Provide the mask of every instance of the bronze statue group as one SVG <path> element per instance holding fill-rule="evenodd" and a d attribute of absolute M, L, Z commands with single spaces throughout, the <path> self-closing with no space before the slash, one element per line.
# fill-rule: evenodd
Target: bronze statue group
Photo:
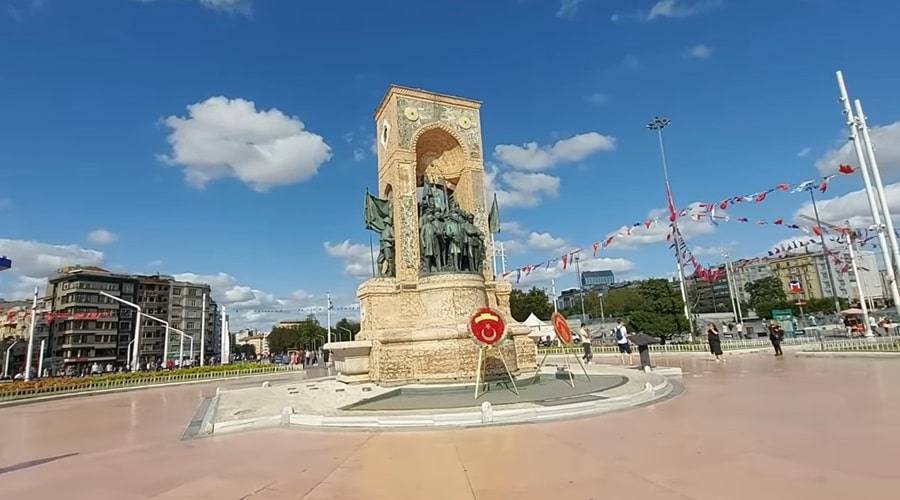
<path fill-rule="evenodd" d="M 474 223 L 474 216 L 462 210 L 454 198 L 447 193 L 446 189 L 425 181 L 422 201 L 419 205 L 419 235 L 422 264 L 421 268 L 424 275 L 443 272 L 481 272 L 485 251 L 484 236 Z"/>

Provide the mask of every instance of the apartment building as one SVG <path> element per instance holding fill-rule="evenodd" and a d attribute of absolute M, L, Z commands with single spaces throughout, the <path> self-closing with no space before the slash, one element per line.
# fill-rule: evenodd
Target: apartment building
<path fill-rule="evenodd" d="M 49 280 L 47 290 L 48 304 L 52 311 L 46 314 L 49 333 L 51 359 L 50 364 L 54 373 L 60 371 L 70 374 L 78 374 L 89 370 L 94 362 L 102 366 L 126 364 L 129 343 L 133 332 L 134 310 L 100 294 L 104 292 L 134 302 L 139 282 L 132 276 L 114 273 L 98 267 L 68 267 L 59 270 L 57 274 Z"/>

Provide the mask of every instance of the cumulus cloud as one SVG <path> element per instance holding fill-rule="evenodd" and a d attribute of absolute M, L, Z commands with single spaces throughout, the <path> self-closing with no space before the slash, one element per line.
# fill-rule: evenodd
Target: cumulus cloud
<path fill-rule="evenodd" d="M 527 143 L 521 146 L 515 145 L 497 145 L 494 150 L 495 157 L 501 162 L 514 168 L 530 171 L 542 171 L 564 163 L 578 162 L 598 152 L 615 150 L 616 144 L 616 138 L 595 132 L 588 132 L 565 139 L 560 140 L 552 145 L 539 145 L 535 142 Z"/>
<path fill-rule="evenodd" d="M 498 202 L 502 207 L 533 207 L 539 205 L 545 198 L 554 198 L 558 196 L 560 184 L 560 178 L 542 173 L 527 173 L 512 171 L 502 173 L 495 167 L 486 172 L 486 190 L 489 201 L 496 193 Z"/>
<path fill-rule="evenodd" d="M 538 233 L 540 232 L 531 232 L 527 239 L 527 243 L 528 247 L 538 250 L 560 250 L 561 254 L 567 245 L 566 239 L 555 237 L 548 232 Z"/>
<path fill-rule="evenodd" d="M 0 295 L 4 295 L 10 298 L 20 298 L 29 296 L 36 284 L 43 289 L 49 277 L 54 275 L 59 268 L 71 265 L 99 265 L 103 263 L 104 256 L 102 252 L 85 248 L 75 245 L 62 245 L 23 240 L 0 239 L 0 255 L 9 257 L 13 262 L 13 268 L 0 274 Z"/>
<path fill-rule="evenodd" d="M 812 151 L 810 147 L 805 147 L 797 153 L 797 157 L 802 158 L 807 156 Z"/>
<path fill-rule="evenodd" d="M 560 6 L 556 14 L 556 17 L 561 18 L 572 19 L 576 15 L 579 4 L 581 4 L 583 0 L 561 0 Z"/>
<path fill-rule="evenodd" d="M 87 235 L 87 240 L 92 243 L 99 245 L 107 245 L 116 242 L 118 239 L 117 235 L 110 231 L 105 229 L 95 229 L 97 230 L 90 231 Z"/>
<path fill-rule="evenodd" d="M 686 55 L 691 58 L 698 59 L 708 59 L 712 54 L 712 49 L 704 44 L 697 44 L 688 49 Z"/>
<path fill-rule="evenodd" d="M 870 127 L 870 136 L 874 147 L 879 168 L 883 178 L 888 177 L 895 177 L 900 175 L 900 120 L 887 125 Z M 822 174 L 827 175 L 835 173 L 839 164 L 849 164 L 855 166 L 859 164 L 853 145 L 848 141 L 844 141 L 840 147 L 829 150 L 820 158 L 816 162 L 816 166 Z"/>
<path fill-rule="evenodd" d="M 667 237 L 670 231 L 666 209 L 656 209 L 649 212 L 647 218 L 652 219 L 658 218 L 660 222 L 652 224 L 650 228 L 642 226 L 631 228 L 631 235 L 626 237 L 616 237 L 612 245 L 621 248 L 635 248 L 647 245 L 668 242 Z M 705 219 L 699 221 L 686 217 L 679 217 L 678 222 L 679 229 L 683 237 L 688 240 L 698 236 L 715 232 L 715 226 Z M 695 202 L 688 206 L 689 210 L 696 211 L 700 204 Z M 615 234 L 625 232 L 629 226 L 624 226 L 615 232 Z"/>
<path fill-rule="evenodd" d="M 363 244 L 351 243 L 349 239 L 335 244 L 328 241 L 323 243 L 325 250 L 328 255 L 342 260 L 344 265 L 344 272 L 346 275 L 360 278 L 365 277 L 371 277 L 372 273 L 371 250 L 369 246 Z"/>
<path fill-rule="evenodd" d="M 653 20 L 661 18 L 682 18 L 687 17 L 721 6 L 722 0 L 703 0 L 692 2 L 686 2 L 679 0 L 660 0 L 651 8 L 647 16 L 647 20 Z"/>
<path fill-rule="evenodd" d="M 874 223 L 871 214 L 865 190 L 858 190 L 836 197 L 817 201 L 820 218 L 823 222 L 839 225 L 843 225 L 848 219 L 852 228 L 866 228 Z M 885 192 L 889 207 L 895 223 L 900 222 L 898 218 L 900 211 L 900 183 L 885 185 Z M 814 212 L 811 202 L 806 202 L 796 212 L 794 216 L 798 224 L 812 225 L 809 220 L 800 218 L 801 214 L 807 217 L 814 217 Z"/>
<path fill-rule="evenodd" d="M 234 99 L 218 96 L 188 106 L 188 117 L 170 116 L 162 121 L 171 130 L 168 139 L 172 152 L 161 157 L 166 163 L 183 168 L 186 181 L 194 187 L 202 188 L 211 181 L 225 177 L 235 177 L 260 192 L 279 186 L 306 180 L 315 174 L 321 165 L 331 158 L 331 149 L 322 137 L 307 130 L 298 118 L 287 116 L 278 109 L 258 110 L 253 102 L 238 98 Z"/>
<path fill-rule="evenodd" d="M 248 14 L 252 11 L 252 0 L 199 0 L 199 3 L 205 7 L 215 10 L 226 12 Z"/>

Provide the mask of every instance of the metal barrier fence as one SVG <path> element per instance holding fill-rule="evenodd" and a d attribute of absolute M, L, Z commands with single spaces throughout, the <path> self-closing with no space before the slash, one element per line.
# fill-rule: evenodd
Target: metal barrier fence
<path fill-rule="evenodd" d="M 86 392 L 110 389 L 193 381 L 208 379 L 227 378 L 268 373 L 302 371 L 298 365 L 264 365 L 257 367 L 223 371 L 215 371 L 179 374 L 175 373 L 155 372 L 161 375 L 149 375 L 145 377 L 100 380 L 84 383 L 80 380 L 67 385 L 63 384 L 46 387 L 23 387 L 19 389 L 6 390 L 7 388 L 0 384 L 0 402 L 50 395 Z M 83 377 L 89 379 L 93 377 Z"/>
<path fill-rule="evenodd" d="M 811 349 L 828 351 L 837 350 L 864 350 L 875 351 L 879 350 L 877 346 L 883 346 L 887 349 L 897 350 L 900 343 L 900 336 L 892 336 L 888 337 L 874 337 L 851 339 L 824 340 L 813 337 L 800 337 L 786 338 L 782 341 L 781 346 L 803 346 Z M 650 346 L 651 352 L 665 353 L 694 352 L 709 352 L 709 345 L 705 342 L 698 342 L 694 343 L 672 344 L 655 344 Z M 764 348 L 771 347 L 771 342 L 767 339 L 762 338 L 758 339 L 734 340 L 726 340 L 721 343 L 723 351 L 729 351 Z M 538 348 L 538 355 L 550 354 L 582 353 L 584 349 L 580 346 Z M 594 346 L 592 348 L 594 354 L 603 354 L 618 353 L 618 347 L 613 345 Z"/>

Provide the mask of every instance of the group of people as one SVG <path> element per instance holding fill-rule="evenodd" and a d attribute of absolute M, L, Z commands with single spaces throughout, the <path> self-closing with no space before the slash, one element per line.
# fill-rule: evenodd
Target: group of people
<path fill-rule="evenodd" d="M 320 351 L 311 349 L 307 350 L 301 348 L 300 350 L 292 351 L 289 355 L 288 364 L 295 365 L 310 366 L 319 364 Z M 322 357 L 327 364 L 327 351 L 322 352 Z"/>
<path fill-rule="evenodd" d="M 616 327 L 611 332 L 619 351 L 622 364 L 625 365 L 625 355 L 628 354 L 629 364 L 633 364 L 633 355 L 626 327 L 623 320 L 618 320 Z M 589 331 L 583 322 L 578 333 L 583 347 L 583 354 L 582 358 L 585 363 L 591 363 L 593 358 L 592 345 L 592 338 Z"/>
<path fill-rule="evenodd" d="M 707 325 L 707 337 L 710 353 L 714 356 L 717 363 L 724 363 L 725 359 L 723 353 L 721 342 L 721 335 L 719 330 L 715 323 L 711 322 Z M 781 342 L 783 341 L 785 333 L 781 324 L 776 321 L 772 321 L 768 323 L 768 337 L 773 346 L 775 352 L 775 356 L 782 356 Z"/>

